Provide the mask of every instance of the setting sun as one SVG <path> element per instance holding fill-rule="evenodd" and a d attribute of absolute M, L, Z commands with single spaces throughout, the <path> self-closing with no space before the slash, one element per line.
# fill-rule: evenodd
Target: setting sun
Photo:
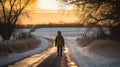
<path fill-rule="evenodd" d="M 54 0 L 38 0 L 38 7 L 43 9 L 52 10 L 58 10 L 59 8 L 59 7 L 58 3 L 59 5 L 58 1 Z"/>

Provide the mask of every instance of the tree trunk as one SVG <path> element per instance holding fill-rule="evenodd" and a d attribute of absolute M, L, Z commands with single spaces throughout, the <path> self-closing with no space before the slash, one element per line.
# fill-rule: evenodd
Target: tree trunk
<path fill-rule="evenodd" d="M 2 36 L 2 40 L 9 40 L 11 36 L 15 26 L 14 26 L 11 24 L 4 24 L 0 25 L 0 35 Z"/>

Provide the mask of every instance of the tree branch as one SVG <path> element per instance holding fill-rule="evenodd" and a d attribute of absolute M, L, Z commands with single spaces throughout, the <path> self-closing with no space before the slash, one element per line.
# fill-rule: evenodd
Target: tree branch
<path fill-rule="evenodd" d="M 2 0 L 0 2 L 2 6 L 2 11 L 4 15 L 4 21 L 6 24 L 6 16 L 5 5 L 4 5 Z"/>
<path fill-rule="evenodd" d="M 11 14 L 13 10 L 13 6 L 15 5 L 16 0 L 13 1 L 13 5 L 11 1 L 12 0 L 8 0 L 10 1 L 10 7 L 9 18 L 11 17 Z"/>

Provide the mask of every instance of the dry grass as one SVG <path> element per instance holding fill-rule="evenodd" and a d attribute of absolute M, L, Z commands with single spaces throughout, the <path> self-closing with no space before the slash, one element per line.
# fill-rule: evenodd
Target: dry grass
<path fill-rule="evenodd" d="M 77 38 L 77 40 L 76 40 L 78 44 L 80 47 L 84 47 L 88 46 L 91 42 L 91 40 L 84 38 L 85 39 L 81 38 Z"/>
<path fill-rule="evenodd" d="M 30 39 L 21 40 L 13 41 L 7 42 L 9 43 L 5 42 L 0 44 L 0 56 L 6 56 L 11 53 L 19 53 L 23 52 L 37 48 L 39 43 L 41 42 L 35 38 L 28 38 Z"/>
<path fill-rule="evenodd" d="M 83 39 L 78 38 L 77 40 L 76 40 L 79 46 L 82 47 L 88 47 L 88 51 L 92 54 L 105 56 L 108 57 L 119 57 L 120 59 L 120 42 L 111 40 L 93 40 L 92 42 L 92 39 L 85 39 L 87 38 Z"/>
<path fill-rule="evenodd" d="M 88 51 L 91 53 L 104 56 L 115 57 L 119 57 L 120 59 L 120 42 L 109 40 L 97 40 L 93 42 L 88 46 Z"/>

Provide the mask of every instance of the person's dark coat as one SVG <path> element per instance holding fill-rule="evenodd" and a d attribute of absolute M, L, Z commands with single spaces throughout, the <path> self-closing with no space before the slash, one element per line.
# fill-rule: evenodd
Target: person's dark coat
<path fill-rule="evenodd" d="M 63 36 L 59 35 L 57 37 L 56 35 L 55 42 L 55 46 L 60 46 L 58 45 L 64 46 L 64 40 Z"/>

